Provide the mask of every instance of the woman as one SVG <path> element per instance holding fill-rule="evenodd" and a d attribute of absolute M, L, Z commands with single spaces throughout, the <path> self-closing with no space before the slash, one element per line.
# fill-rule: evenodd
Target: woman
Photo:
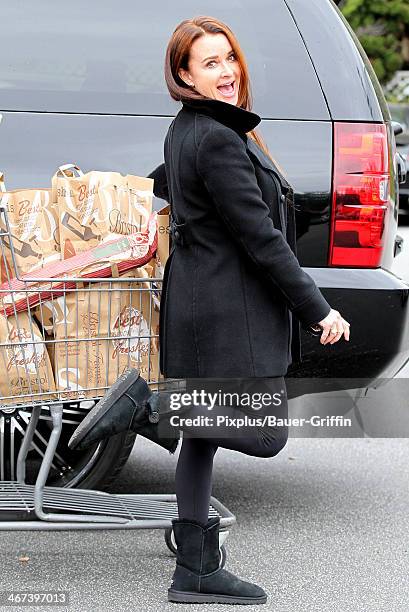
<path fill-rule="evenodd" d="M 349 340 L 349 324 L 326 301 L 310 276 L 302 270 L 295 255 L 294 216 L 280 190 L 286 183 L 260 137 L 254 130 L 261 120 L 251 109 L 249 76 L 244 56 L 234 35 L 226 25 L 211 17 L 199 17 L 179 23 L 171 38 L 166 52 L 165 77 L 171 97 L 182 102 L 182 108 L 171 124 L 165 140 L 165 163 L 149 175 L 155 179 L 155 194 L 171 202 L 173 247 L 165 268 L 161 304 L 160 341 L 160 369 L 165 376 L 186 379 L 216 379 L 216 386 L 250 392 L 263 391 L 280 398 L 274 409 L 275 416 L 287 417 L 287 406 L 284 376 L 290 363 L 299 357 L 297 349 L 299 322 L 306 328 L 320 326 L 322 344 L 334 344 L 343 336 Z M 172 521 L 177 548 L 177 563 L 168 597 L 169 601 L 254 604 L 266 602 L 267 596 L 262 588 L 239 579 L 219 565 L 219 517 L 208 519 L 213 459 L 218 446 L 254 456 L 273 457 L 287 444 L 287 426 L 242 428 L 239 433 L 226 430 L 216 435 L 204 425 L 192 428 L 180 425 L 184 433 L 176 471 L 176 490 L 179 518 Z M 136 370 L 129 370 L 121 377 L 87 416 L 71 438 L 70 447 L 84 448 L 99 440 L 129 428 L 175 453 L 180 429 L 169 425 L 169 397 L 163 393 L 153 393 Z M 218 406 L 223 414 L 233 418 L 238 414 L 239 404 Z M 201 404 L 188 414 L 208 416 L 208 406 Z"/>

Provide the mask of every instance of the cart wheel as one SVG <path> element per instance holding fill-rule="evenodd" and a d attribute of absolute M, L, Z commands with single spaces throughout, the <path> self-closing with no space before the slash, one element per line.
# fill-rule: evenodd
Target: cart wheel
<path fill-rule="evenodd" d="M 174 538 L 173 530 L 171 527 L 165 529 L 165 541 L 168 548 L 172 553 L 176 555 L 177 549 L 177 547 Z"/>
<path fill-rule="evenodd" d="M 172 553 L 176 555 L 177 550 L 177 546 L 174 537 L 173 528 L 166 528 L 164 536 L 165 536 L 165 541 L 168 548 Z M 224 568 L 227 558 L 227 552 L 226 548 L 223 544 L 220 548 L 220 567 Z"/>
<path fill-rule="evenodd" d="M 227 551 L 224 545 L 224 543 L 220 548 L 221 557 L 220 562 L 220 566 L 222 569 L 225 565 L 227 558 Z"/>

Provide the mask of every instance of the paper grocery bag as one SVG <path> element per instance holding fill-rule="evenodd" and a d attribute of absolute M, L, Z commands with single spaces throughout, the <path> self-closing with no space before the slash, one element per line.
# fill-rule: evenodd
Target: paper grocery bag
<path fill-rule="evenodd" d="M 117 173 L 111 173 L 112 176 L 108 176 L 105 181 L 101 182 L 98 192 L 102 208 L 106 211 L 108 222 L 108 232 L 113 234 L 112 238 L 107 237 L 107 239 L 111 239 L 119 234 L 126 235 L 145 231 L 148 225 L 150 216 L 152 212 L 153 188 L 154 183 L 153 179 L 131 175 L 123 176 Z"/>
<path fill-rule="evenodd" d="M 146 230 L 152 210 L 153 188 L 153 179 L 128 175 L 124 176 L 117 172 L 91 171 L 85 174 L 75 165 L 67 164 L 58 169 L 55 178 L 59 215 L 59 227 L 62 257 L 66 259 L 84 252 L 96 246 L 101 242 L 111 240 L 120 235 L 127 235 Z M 70 176 L 69 172 L 75 172 L 77 176 Z"/>
<path fill-rule="evenodd" d="M 163 278 L 164 268 L 169 255 L 170 243 L 170 208 L 169 205 L 160 210 L 157 214 L 158 236 L 158 241 L 157 250 L 155 256 L 155 264 L 154 271 L 155 277 Z"/>
<path fill-rule="evenodd" d="M 0 378 L 0 403 L 6 405 L 20 403 L 29 404 L 33 401 L 56 400 L 56 394 L 51 392 L 55 391 L 55 386 L 53 373 L 45 342 L 37 325 L 28 313 L 24 312 L 15 317 L 6 318 L 0 315 L 0 365 L 2 374 Z"/>
<path fill-rule="evenodd" d="M 34 316 L 40 327 L 45 331 L 48 336 L 55 336 L 57 326 L 63 326 L 67 320 L 68 308 L 66 303 L 66 299 L 63 295 L 42 303 L 33 309 Z M 136 278 L 148 278 L 153 276 L 154 266 L 151 262 L 141 267 L 135 275 Z M 70 303 L 76 301 L 74 292 L 69 301 Z M 100 284 L 94 284 L 88 288 L 98 288 Z M 149 289 L 149 283 L 144 283 L 145 289 Z M 83 288 L 79 282 L 78 285 L 80 291 Z M 85 293 L 79 298 L 83 301 Z M 120 276 L 123 277 L 128 277 L 127 273 Z M 111 286 L 108 282 L 105 286 L 109 287 Z M 142 285 L 138 283 L 138 288 Z M 117 283 L 118 287 L 122 286 Z M 63 328 L 59 327 L 60 331 Z"/>
<path fill-rule="evenodd" d="M 5 282 L 9 278 L 28 273 L 54 261 L 58 261 L 60 257 L 58 239 L 58 218 L 52 205 L 50 189 L 25 189 L 6 191 L 3 175 L 0 174 L 0 201 L 6 207 L 9 229 L 2 214 L 0 218 L 0 230 L 8 234 L 1 239 L 5 246 L 4 255 L 0 253 L 2 262 L 1 271 L 1 282 Z M 16 266 L 13 265 L 10 237 L 12 243 Z"/>
<path fill-rule="evenodd" d="M 143 283 L 131 280 L 137 278 L 141 279 L 149 277 L 149 269 L 137 268 L 120 278 L 129 278 L 129 282 L 114 282 L 93 283 L 83 290 L 69 293 L 53 302 L 47 324 L 54 332 L 56 341 L 55 345 L 54 368 L 56 384 L 62 398 L 74 399 L 100 397 L 128 367 L 135 367 L 139 369 L 142 376 L 149 381 L 157 381 L 158 371 L 158 354 L 159 312 L 155 305 L 147 282 Z"/>
<path fill-rule="evenodd" d="M 102 278 L 108 278 L 113 275 L 118 276 L 128 270 L 145 265 L 151 261 L 157 248 L 157 213 L 153 212 L 150 217 L 148 228 L 145 232 L 133 234 L 128 236 L 121 236 L 110 242 L 104 242 L 86 252 L 41 268 L 38 274 L 33 272 L 26 276 L 24 275 L 19 279 L 14 279 L 0 285 L 0 305 L 5 315 L 11 315 L 16 311 L 27 310 L 28 306 L 33 307 L 42 302 L 63 295 L 66 291 L 76 289 L 78 280 L 65 280 L 69 277 L 79 277 L 83 279 Z M 44 278 L 54 279 L 50 281 L 43 281 Z"/>

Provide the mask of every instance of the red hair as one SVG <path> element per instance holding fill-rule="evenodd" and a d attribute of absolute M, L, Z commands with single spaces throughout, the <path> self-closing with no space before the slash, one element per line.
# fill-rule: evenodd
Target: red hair
<path fill-rule="evenodd" d="M 214 34 L 221 33 L 226 36 L 238 60 L 241 72 L 237 106 L 249 111 L 252 111 L 252 95 L 248 67 L 245 57 L 236 37 L 227 25 L 213 17 L 205 16 L 198 16 L 183 21 L 175 28 L 167 47 L 165 61 L 165 81 L 171 97 L 177 101 L 202 98 L 203 96 L 183 81 L 178 74 L 180 69 L 188 70 L 190 48 L 195 41 L 206 34 Z M 260 134 L 253 130 L 247 133 L 270 158 L 280 171 L 284 174 L 278 163 L 272 157 Z"/>

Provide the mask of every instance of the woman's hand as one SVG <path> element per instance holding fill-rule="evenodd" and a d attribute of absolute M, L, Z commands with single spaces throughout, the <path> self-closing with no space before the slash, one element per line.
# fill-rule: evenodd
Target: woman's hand
<path fill-rule="evenodd" d="M 350 329 L 350 325 L 340 314 L 337 310 L 331 309 L 329 314 L 321 321 L 318 324 L 323 331 L 319 342 L 324 345 L 329 344 L 327 343 L 333 344 L 339 340 L 344 334 L 345 340 L 349 341 Z"/>

